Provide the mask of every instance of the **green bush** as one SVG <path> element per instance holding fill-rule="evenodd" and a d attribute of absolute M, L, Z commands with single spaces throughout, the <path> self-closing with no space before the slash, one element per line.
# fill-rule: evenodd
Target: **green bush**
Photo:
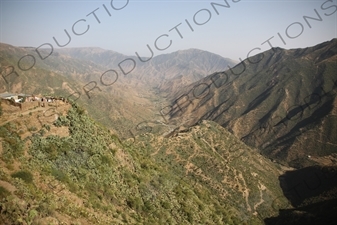
<path fill-rule="evenodd" d="M 50 131 L 51 127 L 49 126 L 51 125 L 45 124 L 44 123 L 42 127 L 46 129 L 48 131 Z"/>
<path fill-rule="evenodd" d="M 44 136 L 46 132 L 46 130 L 42 128 L 39 132 L 41 136 Z"/>
<path fill-rule="evenodd" d="M 126 202 L 127 202 L 127 205 L 131 208 L 139 211 L 140 209 L 141 211 L 141 204 L 142 206 L 141 199 L 138 197 L 129 197 Z"/>
<path fill-rule="evenodd" d="M 30 131 L 37 131 L 39 129 L 37 128 L 33 126 L 34 127 L 30 127 L 29 126 L 28 131 L 32 132 Z"/>
<path fill-rule="evenodd" d="M 68 177 L 63 171 L 53 168 L 51 172 L 52 175 L 58 180 L 64 183 L 67 183 L 69 179 L 68 178 Z"/>
<path fill-rule="evenodd" d="M 104 164 L 111 165 L 112 163 L 109 157 L 108 157 L 104 155 L 102 156 L 101 157 L 102 164 Z"/>
<path fill-rule="evenodd" d="M 23 149 L 24 143 L 21 139 L 18 133 L 14 130 L 16 130 L 15 124 L 8 123 L 3 126 L 0 127 L 0 136 L 2 139 L 2 159 L 6 161 L 7 162 L 9 162 L 13 160 L 13 158 L 17 158 L 23 155 Z"/>
<path fill-rule="evenodd" d="M 4 198 L 5 198 L 11 194 L 7 189 L 1 186 L 0 187 L 0 200 Z"/>
<path fill-rule="evenodd" d="M 20 171 L 13 173 L 11 176 L 14 178 L 19 178 L 23 180 L 27 183 L 32 183 L 33 181 L 33 175 L 28 171 Z"/>
<path fill-rule="evenodd" d="M 70 122 L 68 118 L 64 116 L 59 116 L 58 118 L 54 123 L 55 126 L 58 127 L 65 126 L 69 126 L 70 124 Z"/>
<path fill-rule="evenodd" d="M 77 112 L 79 115 L 83 115 L 85 113 L 85 109 L 81 107 L 79 107 L 77 108 Z"/>

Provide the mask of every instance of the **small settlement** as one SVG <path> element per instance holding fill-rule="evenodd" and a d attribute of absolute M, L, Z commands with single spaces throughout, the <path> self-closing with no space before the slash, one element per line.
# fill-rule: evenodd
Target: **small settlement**
<path fill-rule="evenodd" d="M 58 97 L 46 96 L 39 96 L 24 94 L 10 93 L 6 92 L 4 93 L 0 93 L 1 104 L 5 104 L 17 107 L 21 110 L 25 110 L 29 108 L 38 107 L 45 107 L 50 103 L 57 103 L 61 101 L 65 103 L 65 99 L 61 97 L 57 98 Z"/>

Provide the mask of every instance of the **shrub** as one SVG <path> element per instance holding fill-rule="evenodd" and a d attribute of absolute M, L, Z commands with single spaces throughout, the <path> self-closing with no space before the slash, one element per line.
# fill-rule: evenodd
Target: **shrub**
<path fill-rule="evenodd" d="M 77 114 L 81 115 L 85 114 L 85 109 L 82 107 L 78 105 L 77 106 L 76 104 L 74 108 L 76 109 Z"/>
<path fill-rule="evenodd" d="M 143 210 L 146 212 L 149 212 L 154 209 L 153 203 L 151 201 L 147 200 L 144 202 Z"/>
<path fill-rule="evenodd" d="M 67 183 L 69 179 L 68 178 L 68 177 L 63 171 L 53 168 L 51 172 L 52 175 L 58 180 L 64 183 Z"/>
<path fill-rule="evenodd" d="M 4 197 L 5 198 L 11 194 L 7 189 L 1 186 L 0 187 L 0 199 L 1 201 Z"/>
<path fill-rule="evenodd" d="M 129 207 L 136 210 L 140 210 L 141 208 L 141 201 L 139 197 L 129 197 L 126 202 Z"/>
<path fill-rule="evenodd" d="M 112 163 L 109 157 L 108 157 L 104 155 L 102 157 L 101 155 L 101 160 L 103 164 L 106 164 L 111 165 Z"/>
<path fill-rule="evenodd" d="M 169 202 L 165 201 L 161 201 L 161 206 L 165 209 L 169 209 L 170 207 L 170 206 Z"/>
<path fill-rule="evenodd" d="M 37 131 L 38 129 L 37 128 L 33 126 L 34 127 L 30 127 L 29 126 L 28 131 L 32 132 L 30 131 Z"/>
<path fill-rule="evenodd" d="M 12 174 L 11 176 L 14 178 L 19 178 L 23 180 L 27 183 L 32 183 L 33 179 L 33 175 L 28 171 L 19 171 L 17 172 Z"/>
<path fill-rule="evenodd" d="M 8 123 L 0 127 L 0 137 L 2 137 L 2 156 L 3 160 L 10 161 L 14 158 L 20 157 L 23 153 L 23 149 L 24 143 L 21 139 L 19 135 L 15 130 L 15 128 L 12 124 Z"/>
<path fill-rule="evenodd" d="M 44 136 L 46 132 L 45 129 L 42 128 L 39 132 L 41 136 Z"/>
<path fill-rule="evenodd" d="M 49 126 L 51 125 L 45 124 L 44 123 L 42 127 L 46 129 L 48 131 L 50 131 L 51 127 Z"/>
<path fill-rule="evenodd" d="M 58 118 L 54 123 L 55 126 L 58 127 L 65 126 L 69 126 L 70 124 L 70 122 L 68 118 L 64 116 L 59 116 Z"/>

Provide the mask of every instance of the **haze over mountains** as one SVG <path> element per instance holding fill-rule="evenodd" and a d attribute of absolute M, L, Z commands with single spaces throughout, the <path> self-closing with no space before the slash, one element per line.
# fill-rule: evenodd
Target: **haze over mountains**
<path fill-rule="evenodd" d="M 22 92 L 34 94 L 44 93 L 60 95 L 67 97 L 71 95 L 71 99 L 77 99 L 83 104 L 89 105 L 88 110 L 96 119 L 114 129 L 121 135 L 129 134 L 128 130 L 134 127 L 134 125 L 146 119 L 153 118 L 159 111 L 158 94 L 164 95 L 200 79 L 211 73 L 223 70 L 235 64 L 233 60 L 225 59 L 221 56 L 204 51 L 193 49 L 157 56 L 145 63 L 140 62 L 137 57 L 130 57 L 111 51 L 95 48 L 56 49 L 51 55 L 44 60 L 40 60 L 34 48 L 19 48 L 1 43 L 2 63 L 2 68 L 11 65 L 17 65 L 22 56 L 30 54 L 36 57 L 36 65 L 30 70 L 24 72 L 16 67 L 16 71 L 20 71 L 20 76 L 13 75 L 7 76 L 9 86 L 2 80 L 0 91 Z M 126 72 L 133 71 L 125 76 L 118 66 L 123 60 L 131 58 L 136 62 L 135 69 L 128 69 L 127 64 L 120 64 Z M 39 49 L 40 55 L 45 56 L 52 52 L 48 49 Z M 116 70 L 118 75 L 112 72 L 102 76 L 107 70 Z M 3 69 L 2 73 L 6 75 L 12 71 Z M 91 91 L 97 84 L 97 88 Z"/>
<path fill-rule="evenodd" d="M 13 106 L 1 103 L 0 132 L 1 143 L 0 152 L 0 222 L 7 223 L 59 224 L 63 223 L 94 224 L 315 224 L 333 224 L 337 202 L 337 102 L 336 98 L 337 64 L 337 38 L 312 47 L 289 50 L 274 48 L 245 60 L 235 66 L 235 61 L 204 51 L 192 49 L 142 59 L 148 62 L 141 62 L 139 58 L 97 48 L 76 48 L 55 50 L 46 60 L 40 60 L 34 48 L 22 48 L 0 43 L 0 61 L 2 80 L 0 84 L 0 91 L 69 97 L 70 103 L 51 104 L 45 108 L 33 108 L 12 114 Z M 23 71 L 17 68 L 19 58 L 29 53 L 37 59 L 33 68 Z M 51 118 L 43 116 L 48 109 L 56 110 L 57 116 Z M 29 61 L 22 61 L 23 66 L 29 65 Z M 42 54 L 48 55 L 48 51 L 43 49 Z"/>
<path fill-rule="evenodd" d="M 141 61 L 137 56 L 127 56 L 111 51 L 104 50 L 97 48 L 73 48 L 69 49 L 60 49 L 56 51 L 58 52 L 76 59 L 89 61 L 106 68 L 117 70 L 123 80 L 126 80 L 126 83 L 131 83 L 138 82 L 145 84 L 150 87 L 157 87 L 161 91 L 172 91 L 177 88 L 184 86 L 197 81 L 211 73 L 225 70 L 235 65 L 235 61 L 209 52 L 196 49 L 183 50 L 177 52 L 150 57 L 139 57 L 144 61 Z M 123 69 L 124 73 L 120 70 Z"/>

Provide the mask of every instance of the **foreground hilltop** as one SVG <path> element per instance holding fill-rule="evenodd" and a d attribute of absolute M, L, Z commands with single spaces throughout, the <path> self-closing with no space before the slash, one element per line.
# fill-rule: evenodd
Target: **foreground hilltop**
<path fill-rule="evenodd" d="M 144 134 L 123 142 L 109 130 L 93 121 L 87 114 L 85 110 L 75 104 L 67 103 L 61 106 L 45 108 L 35 108 L 18 114 L 0 127 L 1 144 L 0 198 L 0 220 L 2 224 L 162 224 L 166 222 L 173 224 L 193 224 L 197 223 L 208 224 L 242 224 L 249 223 L 262 224 L 265 217 L 277 216 L 279 210 L 287 201 L 277 180 L 284 170 L 256 153 L 220 126 L 212 122 L 205 121 L 187 131 L 166 139 L 149 134 Z"/>

